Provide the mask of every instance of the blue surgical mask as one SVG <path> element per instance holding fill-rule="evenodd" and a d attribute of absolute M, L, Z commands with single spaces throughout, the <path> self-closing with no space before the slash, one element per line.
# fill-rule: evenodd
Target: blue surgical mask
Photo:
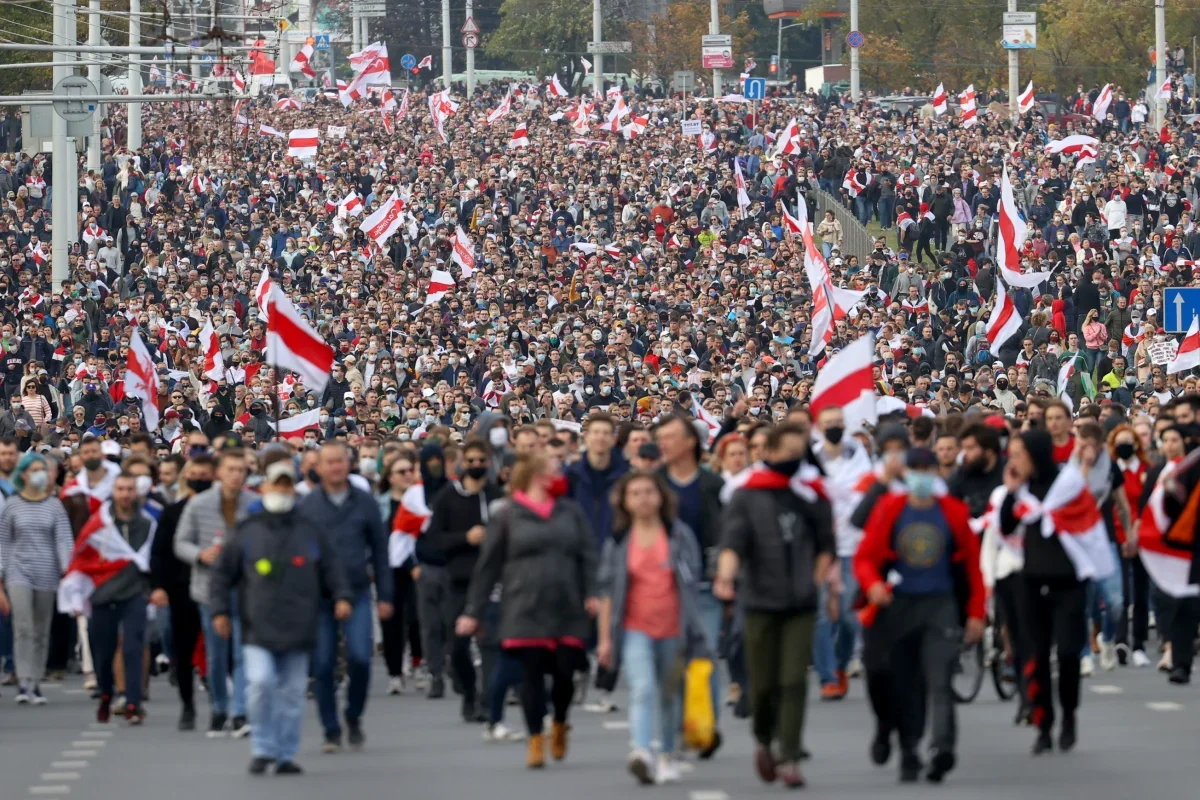
<path fill-rule="evenodd" d="M 911 495 L 920 499 L 927 499 L 933 495 L 936 477 L 931 473 L 915 470 L 909 470 L 905 476 L 905 482 Z"/>

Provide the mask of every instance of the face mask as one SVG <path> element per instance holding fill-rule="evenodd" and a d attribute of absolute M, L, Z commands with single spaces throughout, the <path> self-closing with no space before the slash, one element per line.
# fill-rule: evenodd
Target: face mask
<path fill-rule="evenodd" d="M 29 473 L 26 477 L 26 482 L 29 487 L 36 491 L 43 491 L 48 487 L 49 481 L 49 475 L 45 470 L 37 472 Z"/>
<path fill-rule="evenodd" d="M 194 493 L 199 493 L 207 490 L 212 487 L 213 481 L 209 480 L 195 479 L 191 479 L 186 482 L 188 486 Z"/>
<path fill-rule="evenodd" d="M 497 426 L 490 429 L 488 435 L 489 443 L 495 448 L 500 448 L 505 446 L 508 441 L 508 432 L 506 428 Z"/>
<path fill-rule="evenodd" d="M 1135 446 L 1131 443 L 1119 443 L 1116 447 L 1116 453 L 1119 459 L 1127 460 L 1133 457 L 1135 453 Z"/>
<path fill-rule="evenodd" d="M 916 470 L 909 470 L 905 476 L 905 482 L 912 496 L 922 499 L 927 499 L 932 496 L 934 490 L 935 478 L 932 474 Z"/>
<path fill-rule="evenodd" d="M 137 476 L 135 480 L 136 491 L 138 496 L 142 498 L 147 497 L 153 485 L 153 481 L 151 477 L 147 475 L 142 476 Z"/>
<path fill-rule="evenodd" d="M 552 497 L 556 498 L 565 495 L 569 488 L 568 480 L 565 475 L 559 474 L 550 479 L 545 488 L 548 494 Z"/>
<path fill-rule="evenodd" d="M 770 470 L 775 473 L 789 477 L 793 475 L 799 470 L 802 459 L 797 458 L 784 461 L 765 461 L 765 466 Z"/>
<path fill-rule="evenodd" d="M 371 457 L 363 457 L 359 459 L 359 473 L 365 475 L 374 475 L 376 471 L 376 459 Z"/>
<path fill-rule="evenodd" d="M 844 427 L 834 426 L 824 430 L 824 437 L 827 442 L 835 446 L 841 443 L 844 433 Z"/>
<path fill-rule="evenodd" d="M 293 494 L 275 493 L 267 493 L 262 495 L 262 504 L 265 510 L 274 514 L 282 514 L 290 512 L 293 508 L 295 504 L 295 497 Z"/>
<path fill-rule="evenodd" d="M 479 480 L 484 478 L 487 474 L 488 468 L 484 466 L 473 466 L 466 469 L 466 475 L 474 480 Z"/>
<path fill-rule="evenodd" d="M 92 471 L 98 470 L 101 466 L 103 460 L 99 458 L 93 458 L 84 460 L 84 465 L 87 470 Z"/>

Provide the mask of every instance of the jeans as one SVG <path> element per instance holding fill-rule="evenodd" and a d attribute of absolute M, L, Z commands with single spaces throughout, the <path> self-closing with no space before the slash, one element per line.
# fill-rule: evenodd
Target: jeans
<path fill-rule="evenodd" d="M 668 681 L 675 668 L 680 642 L 678 637 L 655 639 L 640 631 L 626 629 L 623 640 L 621 664 L 630 687 L 629 716 L 633 748 L 649 751 L 654 740 L 659 739 L 661 753 L 674 752 L 678 715 L 679 693 Z"/>
<path fill-rule="evenodd" d="M 323 601 L 318 620 L 317 645 L 314 656 L 314 691 L 322 724 L 326 735 L 340 735 L 341 727 L 338 720 L 334 678 L 334 670 L 337 657 L 338 631 L 339 625 L 346 641 L 347 673 L 349 678 L 345 714 L 348 723 L 357 723 L 364 711 L 369 687 L 371 661 L 373 649 L 373 618 L 370 592 L 365 590 L 354 599 L 351 616 L 341 623 L 334 618 L 332 601 Z"/>
<path fill-rule="evenodd" d="M 1085 627 L 1085 643 L 1082 655 L 1090 655 L 1090 622 L 1097 617 L 1100 618 L 1102 635 L 1107 642 L 1114 642 L 1124 608 L 1121 571 L 1118 567 L 1108 578 L 1089 580 L 1087 602 L 1087 623 Z M 1114 563 L 1121 566 L 1122 562 L 1114 543 L 1112 547 Z"/>
<path fill-rule="evenodd" d="M 125 671 L 125 694 L 127 704 L 140 706 L 142 697 L 142 678 L 143 652 L 145 636 L 147 598 L 141 594 L 123 601 L 93 607 L 88 628 L 94 659 L 95 673 L 101 695 L 111 697 L 114 693 L 114 674 L 113 663 L 119 640 L 121 640 Z"/>
<path fill-rule="evenodd" d="M 490 726 L 503 722 L 505 705 L 509 689 L 522 683 L 524 674 L 522 664 L 519 658 L 509 651 L 505 650 L 499 650 L 494 671 L 490 677 L 490 683 L 488 689 L 488 722 Z"/>
<path fill-rule="evenodd" d="M 895 197 L 889 197 L 885 198 L 881 197 L 878 201 L 878 214 L 881 226 L 885 229 L 891 228 L 894 223 L 894 215 Z"/>
<path fill-rule="evenodd" d="M 866 197 L 861 194 L 854 199 L 855 207 L 855 212 L 859 222 L 865 226 L 869 224 L 874 210 L 874 203 Z"/>
<path fill-rule="evenodd" d="M 0 614 L 0 674 L 15 673 L 14 658 L 14 640 L 12 627 L 11 616 Z"/>
<path fill-rule="evenodd" d="M 1131 651 L 1143 650 L 1148 633 L 1148 620 L 1150 601 L 1149 579 L 1140 558 L 1136 555 L 1132 558 L 1123 559 L 1121 563 L 1125 602 L 1118 629 L 1118 642 L 1127 645 Z"/>
<path fill-rule="evenodd" d="M 823 256 L 827 261 L 831 258 L 832 250 L 834 244 L 829 242 L 822 242 L 821 248 L 822 247 Z"/>
<path fill-rule="evenodd" d="M 309 654 L 301 651 L 273 652 L 256 645 L 245 645 L 244 656 L 248 694 L 252 755 L 257 758 L 269 758 L 281 763 L 293 761 L 301 743 L 301 732 L 305 709 Z"/>
<path fill-rule="evenodd" d="M 698 592 L 697 605 L 703 634 L 710 651 L 714 653 L 718 652 L 720 635 L 724 613 L 724 606 L 722 602 L 714 597 L 710 589 L 703 589 Z M 711 680 L 711 689 L 714 712 L 714 719 L 719 721 L 719 714 L 721 706 L 720 697 L 720 680 L 718 664 L 714 664 Z"/>
<path fill-rule="evenodd" d="M 238 611 L 238 597 L 234 595 L 230 616 L 233 635 L 227 639 L 220 636 L 213 630 L 211 607 L 206 604 L 199 605 L 199 609 L 206 654 L 210 692 L 210 702 L 213 713 L 230 714 L 234 717 L 245 717 L 247 712 L 245 671 L 243 660 L 242 625 Z M 230 702 L 228 682 L 231 650 L 233 661 L 232 679 L 233 683 L 232 710 Z"/>
<path fill-rule="evenodd" d="M 854 652 L 858 629 L 853 603 L 858 590 L 849 556 L 839 560 L 844 588 L 839 599 L 839 619 L 831 620 L 828 615 L 827 590 L 822 589 L 818 614 L 813 656 L 814 665 L 822 685 L 836 683 L 836 672 L 845 672 Z"/>

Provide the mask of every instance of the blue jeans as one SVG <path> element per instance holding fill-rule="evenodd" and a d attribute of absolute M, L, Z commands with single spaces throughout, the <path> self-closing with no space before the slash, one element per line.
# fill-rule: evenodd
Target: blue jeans
<path fill-rule="evenodd" d="M 674 752 L 679 711 L 679 691 L 666 691 L 664 684 L 675 666 L 680 642 L 680 638 L 655 639 L 640 631 L 626 629 L 623 640 L 621 664 L 630 687 L 629 716 L 633 748 L 649 751 L 656 737 L 660 743 L 662 753 Z"/>
<path fill-rule="evenodd" d="M 335 620 L 332 601 L 323 601 L 318 619 L 317 644 L 314 656 L 314 691 L 322 724 L 326 735 L 340 735 L 334 680 L 334 669 L 337 656 L 338 631 L 339 625 L 346 640 L 347 669 L 349 681 L 345 717 L 348 722 L 357 723 L 364 711 L 369 687 L 371 661 L 373 648 L 373 618 L 370 591 L 363 591 L 354 599 L 351 616 L 343 622 Z"/>
<path fill-rule="evenodd" d="M 0 674 L 16 673 L 13 659 L 14 653 L 14 645 L 11 615 L 0 615 Z"/>
<path fill-rule="evenodd" d="M 488 723 L 493 725 L 503 722 L 505 705 L 509 689 L 516 686 L 520 686 L 524 678 L 523 666 L 520 660 L 506 650 L 501 649 L 498 654 L 494 671 L 490 679 L 488 703 Z"/>
<path fill-rule="evenodd" d="M 822 589 L 818 613 L 813 655 L 814 665 L 822 685 L 836 683 L 836 672 L 845 671 L 853 655 L 858 629 L 856 617 L 852 605 L 858 589 L 849 557 L 840 557 L 840 562 L 843 590 L 839 600 L 839 617 L 836 621 L 829 619 L 826 589 Z"/>
<path fill-rule="evenodd" d="M 881 226 L 885 229 L 891 228 L 894 223 L 894 216 L 893 212 L 895 204 L 895 197 L 889 197 L 885 198 L 881 197 L 878 201 L 878 214 Z"/>
<path fill-rule="evenodd" d="M 244 656 L 248 692 L 252 755 L 283 763 L 293 761 L 301 743 L 301 732 L 305 709 L 309 654 L 303 651 L 273 652 L 256 645 L 245 645 Z"/>
<path fill-rule="evenodd" d="M 207 660 L 211 710 L 216 713 L 242 717 L 247 716 L 246 681 L 243 659 L 242 625 L 238 611 L 238 599 L 236 593 L 231 602 L 231 621 L 232 633 L 229 639 L 220 637 L 213 628 L 211 607 L 206 604 L 198 604 Z M 231 649 L 233 660 L 233 693 L 231 710 L 228 684 Z"/>
<path fill-rule="evenodd" d="M 821 246 L 822 248 L 823 257 L 828 261 L 830 258 L 832 253 L 833 243 L 826 242 L 822 242 Z"/>
<path fill-rule="evenodd" d="M 874 204 L 866 197 L 861 194 L 854 199 L 855 211 L 858 220 L 865 226 L 870 222 L 874 209 Z"/>
<path fill-rule="evenodd" d="M 724 612 L 724 606 L 722 602 L 714 597 L 710 589 L 701 589 L 698 594 L 697 605 L 702 629 L 706 643 L 713 654 L 718 652 L 720 636 Z M 719 711 L 721 707 L 720 696 L 720 676 L 717 667 L 719 662 L 715 661 L 711 682 L 711 688 L 714 713 L 714 718 L 719 720 Z"/>
<path fill-rule="evenodd" d="M 1088 584 L 1087 614 L 1088 628 L 1084 646 L 1083 655 L 1091 655 L 1090 637 L 1092 621 L 1098 617 L 1101 623 L 1101 632 L 1107 642 L 1114 642 L 1118 626 L 1125 608 L 1124 601 L 1121 569 L 1117 568 L 1108 578 L 1090 580 Z M 1121 565 L 1122 561 L 1114 543 L 1112 549 L 1112 556 L 1115 564 Z"/>

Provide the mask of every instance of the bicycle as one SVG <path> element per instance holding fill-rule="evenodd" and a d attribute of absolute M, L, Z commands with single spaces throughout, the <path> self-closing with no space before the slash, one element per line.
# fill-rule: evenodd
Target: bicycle
<path fill-rule="evenodd" d="M 989 623 L 981 640 L 973 645 L 964 644 L 952 669 L 951 688 L 957 703 L 966 704 L 973 702 L 980 692 L 986 673 L 990 673 L 993 685 L 999 698 L 1006 702 L 1016 696 L 1019 686 L 1018 676 L 1005 670 L 1008 663 L 1000 628 Z"/>

